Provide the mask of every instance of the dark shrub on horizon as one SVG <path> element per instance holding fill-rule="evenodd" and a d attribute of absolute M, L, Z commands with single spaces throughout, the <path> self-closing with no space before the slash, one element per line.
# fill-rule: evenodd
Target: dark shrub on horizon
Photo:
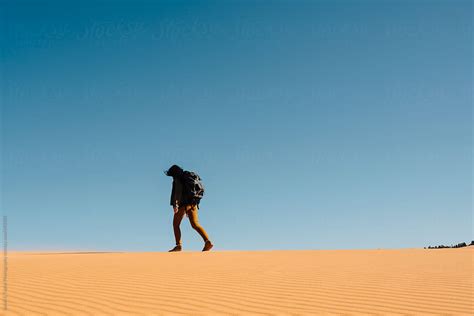
<path fill-rule="evenodd" d="M 436 249 L 453 248 L 460 248 L 468 246 L 465 242 L 464 242 L 449 246 L 444 245 L 432 246 L 424 247 L 424 249 Z M 470 241 L 472 242 L 468 245 L 470 246 L 474 245 L 474 241 Z"/>

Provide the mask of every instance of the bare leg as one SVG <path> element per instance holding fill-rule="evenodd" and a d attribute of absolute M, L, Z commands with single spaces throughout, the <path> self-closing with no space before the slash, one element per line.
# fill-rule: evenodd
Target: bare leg
<path fill-rule="evenodd" d="M 192 228 L 198 232 L 205 242 L 209 241 L 209 238 L 206 231 L 204 229 L 199 223 L 198 216 L 198 209 L 196 205 L 192 205 L 187 207 L 187 214 L 189 218 Z"/>
<path fill-rule="evenodd" d="M 175 237 L 176 245 L 181 245 L 181 237 L 180 224 L 185 214 L 185 209 L 184 207 L 180 207 L 178 210 L 178 212 L 174 214 L 173 221 L 173 228 Z"/>

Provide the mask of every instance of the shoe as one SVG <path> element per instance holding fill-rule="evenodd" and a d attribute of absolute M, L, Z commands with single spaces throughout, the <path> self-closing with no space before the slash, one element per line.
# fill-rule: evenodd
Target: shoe
<path fill-rule="evenodd" d="M 182 247 L 181 245 L 177 245 L 172 249 L 167 252 L 178 252 L 182 251 Z"/>
<path fill-rule="evenodd" d="M 212 249 L 214 245 L 210 242 L 212 241 L 207 240 L 209 241 L 206 241 L 204 247 L 202 251 L 205 252 L 203 251 L 208 251 Z"/>

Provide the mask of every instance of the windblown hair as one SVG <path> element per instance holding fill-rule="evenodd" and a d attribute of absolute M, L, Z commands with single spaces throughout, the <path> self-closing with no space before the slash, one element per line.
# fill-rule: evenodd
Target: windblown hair
<path fill-rule="evenodd" d="M 185 171 L 182 168 L 177 165 L 173 165 L 166 171 L 165 172 L 166 175 L 172 177 L 177 177 L 181 175 Z"/>

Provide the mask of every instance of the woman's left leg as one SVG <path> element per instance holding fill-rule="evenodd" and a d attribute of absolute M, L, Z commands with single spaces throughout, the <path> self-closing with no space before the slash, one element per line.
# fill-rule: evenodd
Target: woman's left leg
<path fill-rule="evenodd" d="M 198 232 L 205 242 L 209 242 L 209 238 L 207 233 L 204 229 L 199 223 L 198 216 L 198 210 L 197 205 L 190 205 L 186 207 L 186 212 L 189 218 L 192 228 Z"/>

